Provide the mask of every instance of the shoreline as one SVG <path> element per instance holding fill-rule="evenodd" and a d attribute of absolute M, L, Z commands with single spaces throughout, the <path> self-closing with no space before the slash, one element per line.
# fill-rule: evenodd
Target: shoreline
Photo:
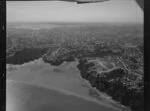
<path fill-rule="evenodd" d="M 84 81 L 83 83 L 85 84 L 89 84 L 90 89 L 89 96 L 92 98 L 87 98 L 86 96 L 84 97 L 83 95 L 76 93 L 73 92 L 65 89 L 61 89 L 56 87 L 56 88 L 52 86 L 50 86 L 57 90 L 61 90 L 65 92 L 68 91 L 66 92 L 70 91 L 68 92 L 72 95 L 73 93 L 73 95 L 75 94 L 76 96 L 86 98 L 88 100 L 97 102 L 101 104 L 103 101 L 104 103 L 102 104 L 106 104 L 105 103 L 110 105 L 111 108 L 112 106 L 117 108 L 118 109 L 122 109 L 122 110 L 126 109 L 125 106 L 120 105 L 122 104 L 115 103 L 117 102 L 113 100 L 109 97 L 111 96 L 105 95 L 96 89 L 91 86 L 88 80 L 85 79 L 81 77 L 81 73 L 80 75 L 79 73 L 80 79 Z M 50 64 L 48 63 L 46 63 L 42 60 L 42 58 L 35 60 L 28 63 L 25 63 L 21 65 L 14 65 L 14 67 L 17 67 L 16 69 L 16 71 L 18 67 L 19 68 L 24 67 L 30 65 L 38 64 L 38 61 L 43 61 L 41 64 L 46 64 L 51 66 Z M 71 62 L 63 62 L 61 65 L 57 66 L 52 66 L 53 67 L 64 67 L 62 66 L 66 63 L 73 63 Z M 28 84 L 36 85 L 40 87 L 42 87 L 49 88 L 49 87 L 42 85 L 38 84 L 38 85 L 34 83 L 33 84 L 31 83 Z M 74 59 L 76 60 L 72 62 L 78 62 L 78 59 Z M 92 94 L 91 96 L 90 92 L 94 93 L 94 95 Z M 76 67 L 78 70 L 77 66 Z M 8 65 L 10 65 L 9 63 Z M 95 95 L 96 93 L 96 97 Z"/>

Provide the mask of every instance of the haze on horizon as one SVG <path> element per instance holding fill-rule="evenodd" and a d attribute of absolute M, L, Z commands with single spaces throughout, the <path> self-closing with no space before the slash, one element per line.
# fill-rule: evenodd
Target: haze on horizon
<path fill-rule="evenodd" d="M 111 0 L 106 2 L 100 3 L 78 4 L 70 2 L 54 1 L 14 1 L 16 2 L 7 1 L 7 22 L 84 22 L 103 23 L 143 23 L 144 18 L 143 13 L 143 12 L 140 8 L 135 2 L 134 0 Z"/>

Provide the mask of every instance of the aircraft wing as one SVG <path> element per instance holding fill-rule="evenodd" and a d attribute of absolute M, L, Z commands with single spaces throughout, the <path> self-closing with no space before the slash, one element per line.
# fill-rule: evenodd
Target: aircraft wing
<path fill-rule="evenodd" d="M 8 1 L 63 1 L 70 2 L 83 3 L 90 3 L 99 2 L 110 1 L 108 0 L 5 0 Z"/>
<path fill-rule="evenodd" d="M 110 1 L 108 0 L 77 0 L 77 3 L 79 4 L 90 3 L 94 3 L 99 2 Z"/>
<path fill-rule="evenodd" d="M 79 4 L 89 3 L 93 3 L 100 2 L 111 1 L 109 0 L 42 0 L 45 1 L 62 1 L 71 2 L 75 2 Z M 138 5 L 139 5 L 142 10 L 144 10 L 144 0 L 135 0 Z M 8 1 L 43 1 L 41 0 L 5 0 Z"/>
<path fill-rule="evenodd" d="M 144 0 L 136 0 L 137 4 L 139 5 L 142 10 L 144 10 Z"/>

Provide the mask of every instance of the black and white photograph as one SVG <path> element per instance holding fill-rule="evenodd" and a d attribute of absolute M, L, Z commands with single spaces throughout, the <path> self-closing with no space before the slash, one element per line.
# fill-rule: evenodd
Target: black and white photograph
<path fill-rule="evenodd" d="M 6 3 L 6 111 L 144 111 L 144 0 L 44 0 L 19 1 L 9 0 Z"/>

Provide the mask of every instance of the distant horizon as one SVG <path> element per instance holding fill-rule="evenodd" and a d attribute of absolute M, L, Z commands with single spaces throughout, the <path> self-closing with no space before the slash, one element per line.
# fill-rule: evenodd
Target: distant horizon
<path fill-rule="evenodd" d="M 26 21 L 22 22 L 7 22 L 8 26 L 10 24 L 55 24 L 70 25 L 93 25 L 91 24 L 96 25 L 138 25 L 142 26 L 145 24 L 141 23 L 123 23 L 119 22 L 121 23 L 117 22 L 119 23 L 104 22 L 62 22 L 58 21 L 60 22 L 52 21 L 54 22 L 50 21 L 38 21 L 40 22 L 34 21 Z"/>

